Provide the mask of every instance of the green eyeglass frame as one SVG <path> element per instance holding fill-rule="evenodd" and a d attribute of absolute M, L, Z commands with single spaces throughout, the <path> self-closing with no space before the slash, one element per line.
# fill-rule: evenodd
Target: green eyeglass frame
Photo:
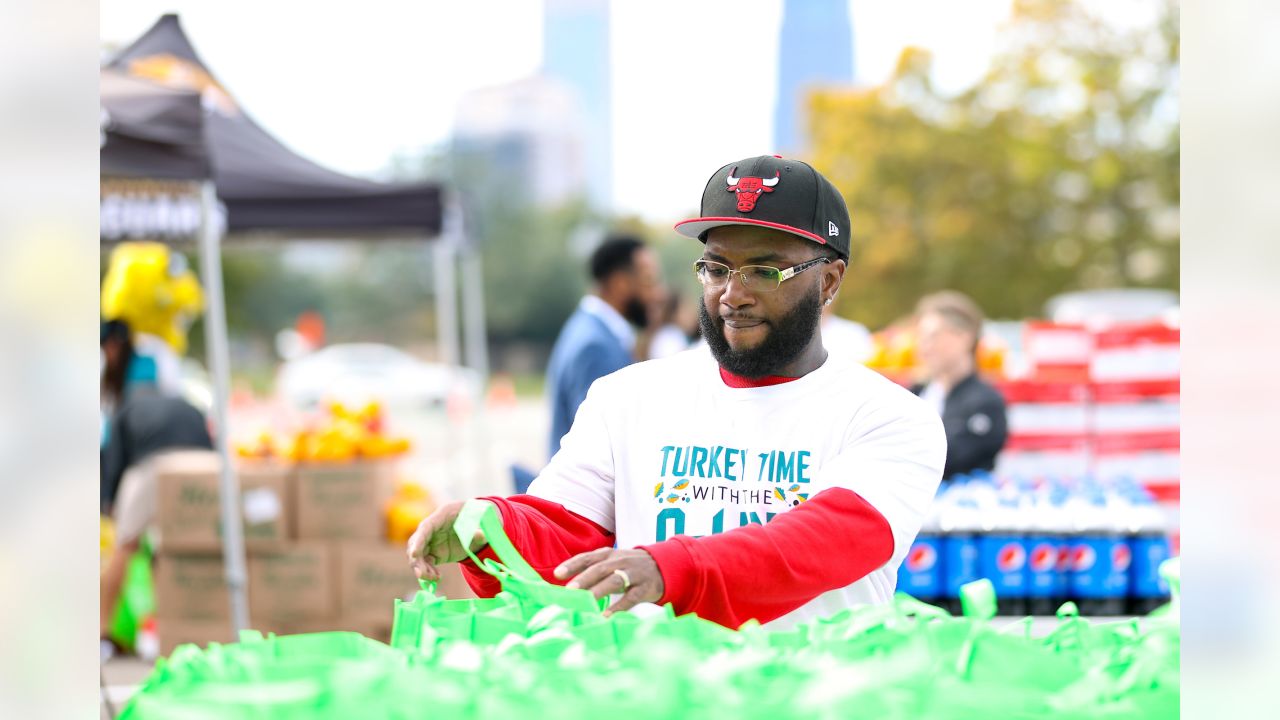
<path fill-rule="evenodd" d="M 703 285 L 712 289 L 719 289 L 727 286 L 733 276 L 737 275 L 745 288 L 751 291 L 766 293 L 776 291 L 783 282 L 814 266 L 831 262 L 830 258 L 818 257 L 784 269 L 761 265 L 748 265 L 736 270 L 722 263 L 705 259 L 698 259 L 692 266 L 698 279 Z"/>

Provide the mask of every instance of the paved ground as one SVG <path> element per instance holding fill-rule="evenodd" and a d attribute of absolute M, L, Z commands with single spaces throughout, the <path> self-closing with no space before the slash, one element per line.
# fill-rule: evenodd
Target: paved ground
<path fill-rule="evenodd" d="M 108 702 L 117 714 L 123 708 L 125 703 L 152 670 L 152 664 L 133 657 L 121 657 L 112 659 L 102 665 L 102 677 L 106 687 L 104 701 L 101 705 L 101 718 L 113 718 L 113 713 L 108 708 Z"/>

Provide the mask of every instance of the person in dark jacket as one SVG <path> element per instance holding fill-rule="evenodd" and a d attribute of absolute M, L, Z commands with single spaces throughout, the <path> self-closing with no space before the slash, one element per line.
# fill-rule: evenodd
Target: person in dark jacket
<path fill-rule="evenodd" d="M 944 291 L 927 296 L 920 301 L 916 315 L 917 356 L 928 380 L 912 390 L 936 409 L 942 417 L 948 446 L 943 479 L 979 470 L 991 471 L 1007 437 L 1006 407 L 1002 396 L 995 388 L 981 379 L 976 372 L 976 355 L 983 324 L 983 313 L 970 298 L 958 292 Z"/>
<path fill-rule="evenodd" d="M 170 450 L 195 449 L 213 451 L 213 446 L 207 420 L 203 413 L 184 399 L 163 394 L 157 386 L 155 363 L 149 356 L 135 354 L 130 360 L 128 374 L 120 403 L 115 409 L 101 458 L 100 493 L 100 511 L 106 515 L 112 515 L 126 472 L 142 464 L 155 454 Z"/>
<path fill-rule="evenodd" d="M 100 579 L 100 628 L 104 641 L 117 604 L 128 561 L 139 549 L 143 534 L 154 519 L 157 503 L 156 466 L 172 453 L 197 452 L 205 454 L 212 468 L 221 460 L 214 450 L 206 418 L 199 410 L 181 398 L 164 395 L 156 385 L 156 364 L 150 356 L 134 354 L 130 359 L 123 383 L 123 397 L 115 410 L 101 459 L 101 512 L 114 520 L 115 544 Z"/>
<path fill-rule="evenodd" d="M 554 456 L 590 386 L 596 380 L 636 361 L 637 331 L 650 325 L 649 310 L 662 291 L 661 277 L 657 258 L 639 238 L 627 235 L 612 235 L 594 251 L 589 264 L 593 288 L 566 323 L 558 337 L 549 360 L 547 382 L 552 408 L 552 423 L 549 441 L 549 456 Z"/>

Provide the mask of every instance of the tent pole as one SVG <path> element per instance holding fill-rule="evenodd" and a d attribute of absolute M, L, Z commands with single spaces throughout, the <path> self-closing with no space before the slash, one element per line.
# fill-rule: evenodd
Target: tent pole
<path fill-rule="evenodd" d="M 461 273 L 466 365 L 475 370 L 479 374 L 482 385 L 488 382 L 489 366 L 484 299 L 484 288 L 481 249 L 458 233 L 462 249 L 461 262 Z M 453 209 L 460 218 L 461 214 L 455 205 Z M 460 220 L 457 226 L 462 227 Z"/>
<path fill-rule="evenodd" d="M 456 247 L 449 233 L 445 233 L 433 243 L 435 296 L 437 321 L 437 339 L 440 356 L 440 362 L 447 366 L 454 367 L 460 364 L 456 276 Z"/>
<path fill-rule="evenodd" d="M 220 501 L 225 577 L 229 595 L 232 626 L 236 634 L 250 626 L 246 596 L 246 567 L 243 530 L 239 511 L 240 499 L 238 479 L 233 470 L 229 449 L 229 395 L 230 389 L 229 356 L 221 261 L 221 238 L 222 224 L 217 216 L 217 198 L 214 184 L 206 180 L 201 187 L 201 222 L 200 241 L 202 278 L 207 300 L 205 323 L 206 355 L 213 386 L 213 408 L 216 430 L 214 440 L 220 459 Z"/>

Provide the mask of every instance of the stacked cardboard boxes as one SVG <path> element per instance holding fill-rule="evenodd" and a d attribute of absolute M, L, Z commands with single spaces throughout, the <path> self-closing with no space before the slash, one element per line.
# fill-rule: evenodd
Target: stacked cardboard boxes
<path fill-rule="evenodd" d="M 1088 389 L 1086 383 L 1063 379 L 1022 379 L 1002 382 L 1000 387 L 1007 404 L 1008 437 L 1005 447 L 998 457 L 997 474 L 1004 476 L 1033 478 L 1042 477 L 1066 478 L 1083 476 L 1089 469 L 1088 423 Z"/>
<path fill-rule="evenodd" d="M 411 596 L 418 586 L 405 558 L 403 545 L 385 541 L 385 505 L 392 492 L 391 466 L 387 462 L 359 461 L 339 464 L 306 464 L 294 466 L 264 462 L 244 463 L 235 468 L 241 485 L 242 517 L 246 541 L 249 614 L 252 628 L 282 634 L 347 629 L 384 640 L 389 636 L 394 598 Z M 158 467 L 156 596 L 158 627 L 163 655 L 180 643 L 233 641 L 222 553 L 218 458 L 210 453 L 175 454 Z M 454 567 L 443 590 L 456 596 L 468 593 Z"/>
<path fill-rule="evenodd" d="M 1112 327 L 1095 335 L 1095 348 L 1091 365 L 1092 392 L 1094 401 L 1091 429 L 1094 442 L 1092 472 L 1101 479 L 1129 477 L 1143 484 L 1159 502 L 1173 531 L 1171 539 L 1174 555 L 1180 550 L 1180 330 L 1160 324 L 1139 324 Z"/>
<path fill-rule="evenodd" d="M 1178 542 L 1180 483 L 1180 329 L 1159 323 L 1121 324 L 1090 330 L 1079 324 L 1027 323 L 1024 340 L 1032 373 L 1028 378 L 1004 382 L 1001 387 L 1008 404 L 1009 440 L 998 460 L 997 474 L 1019 477 L 1080 477 L 1088 475 L 1104 481 L 1128 478 L 1143 484 L 1163 507 L 1172 528 L 1175 550 Z"/>

